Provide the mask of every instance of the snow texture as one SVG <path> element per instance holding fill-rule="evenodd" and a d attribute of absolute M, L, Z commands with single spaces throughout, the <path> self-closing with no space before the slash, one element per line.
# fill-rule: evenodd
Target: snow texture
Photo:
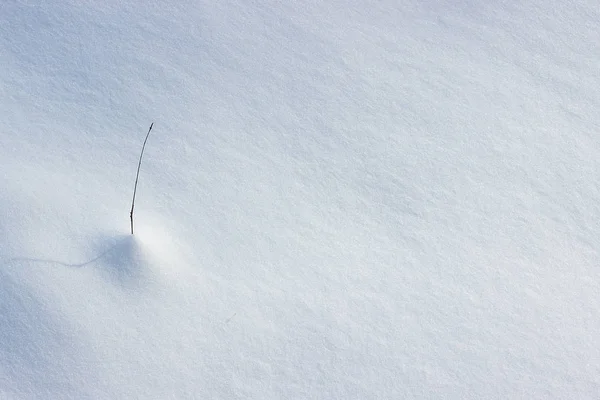
<path fill-rule="evenodd" d="M 520 399 L 600 399 L 600 134 L 600 10 L 596 1 L 428 1 L 406 0 L 258 1 L 2 0 L 0 8 L 0 398 L 7 399 Z M 136 235 L 129 235 L 129 210 L 139 150 L 150 123 L 155 122 L 144 156 L 136 202 Z"/>

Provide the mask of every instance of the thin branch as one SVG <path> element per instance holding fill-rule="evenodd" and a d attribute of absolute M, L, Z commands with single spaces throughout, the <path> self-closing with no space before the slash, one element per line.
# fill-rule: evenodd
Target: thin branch
<path fill-rule="evenodd" d="M 145 139 L 143 145 L 141 152 L 137 169 L 136 177 L 133 194 L 132 203 L 130 214 L 131 232 L 132 236 L 134 233 L 133 214 L 134 210 L 134 206 L 138 182 L 140 169 L 143 155 L 146 143 L 153 126 L 153 122 L 151 124 Z"/>

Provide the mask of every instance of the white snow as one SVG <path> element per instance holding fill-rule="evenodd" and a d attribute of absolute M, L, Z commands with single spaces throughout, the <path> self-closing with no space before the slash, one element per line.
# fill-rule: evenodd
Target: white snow
<path fill-rule="evenodd" d="M 600 43 L 600 9 L 595 1 L 534 0 L 523 2 L 349 0 L 288 2 L 270 1 L 51 1 L 3 0 L 0 11 L 0 399 L 363 399 L 600 398 Z M 139 151 L 150 122 L 155 122 L 142 163 L 135 211 L 136 235 L 129 235 L 129 210 Z"/>

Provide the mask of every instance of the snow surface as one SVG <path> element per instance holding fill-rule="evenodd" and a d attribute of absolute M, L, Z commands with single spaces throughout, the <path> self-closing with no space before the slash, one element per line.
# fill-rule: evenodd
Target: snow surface
<path fill-rule="evenodd" d="M 437 1 L 397 0 L 267 1 L 2 0 L 0 8 L 0 399 L 166 399 L 467 399 L 600 398 L 600 90 L 600 10 L 596 1 Z M 129 211 L 136 163 L 149 123 L 156 122 L 147 145 L 136 202 L 136 235 L 129 235 Z"/>

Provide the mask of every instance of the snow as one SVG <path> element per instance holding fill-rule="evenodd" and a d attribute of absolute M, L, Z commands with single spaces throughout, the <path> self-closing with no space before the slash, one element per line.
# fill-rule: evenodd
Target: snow
<path fill-rule="evenodd" d="M 337 0 L 328 2 L 220 1 L 140 2 L 129 0 L 47 2 L 7 0 L 0 4 L 0 397 L 7 399 L 66 398 L 361 399 L 598 398 L 600 394 L 600 240 L 599 148 L 600 12 L 593 1 L 466 2 L 372 1 Z M 129 212 L 137 161 L 145 133 L 153 121 L 136 192 L 135 235 L 129 235 Z"/>

